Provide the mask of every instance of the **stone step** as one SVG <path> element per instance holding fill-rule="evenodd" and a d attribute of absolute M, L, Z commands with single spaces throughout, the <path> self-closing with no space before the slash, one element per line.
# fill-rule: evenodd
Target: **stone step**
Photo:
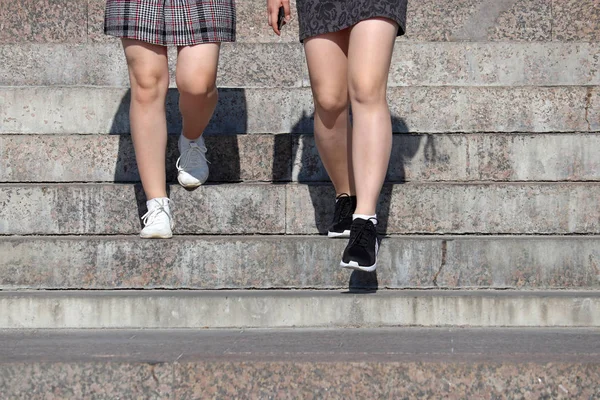
<path fill-rule="evenodd" d="M 5 396 L 12 399 L 47 399 L 49 393 L 61 398 L 136 398 L 153 399 L 230 398 L 267 398 L 278 392 L 282 397 L 343 399 L 360 398 L 570 398 L 597 398 L 600 394 L 597 382 L 600 378 L 598 330 L 578 329 L 460 329 L 396 328 L 392 329 L 263 330 L 202 330 L 198 331 L 160 330 L 13 331 L 0 333 L 3 345 L 0 349 L 0 387 Z"/>
<path fill-rule="evenodd" d="M 394 134 L 392 156 L 387 175 L 387 182 L 465 181 L 600 181 L 600 133 L 574 133 L 568 134 L 480 134 L 458 135 L 440 134 L 420 135 Z M 0 182 L 140 182 L 130 135 L 0 135 Z M 234 135 L 206 136 L 211 171 L 209 182 L 270 182 L 328 182 L 329 178 L 320 160 L 312 135 Z M 177 137 L 169 137 L 167 154 L 167 180 L 176 183 Z"/>
<path fill-rule="evenodd" d="M 414 43 L 398 42 L 395 48 L 388 85 L 392 87 L 399 86 L 537 86 L 600 85 L 600 59 L 594 56 L 600 53 L 600 43 L 546 43 L 534 42 L 514 43 Z M 129 87 L 129 78 L 121 44 L 117 42 L 106 43 L 70 44 L 40 44 L 0 45 L 0 58 L 5 61 L 0 66 L 0 86 L 98 86 Z M 218 87 L 294 87 L 309 86 L 308 73 L 302 47 L 299 43 L 274 43 L 258 44 L 239 43 L 222 45 L 218 83 Z M 175 86 L 176 49 L 169 50 L 169 60 L 171 75 L 171 87 Z M 273 59 L 277 59 L 277 68 L 273 68 Z"/>
<path fill-rule="evenodd" d="M 600 131 L 600 90 L 595 86 L 562 86 L 558 87 L 394 87 L 388 91 L 395 132 L 429 133 L 472 132 L 569 132 Z M 0 91 L 0 133 L 69 134 L 73 133 L 82 134 L 129 133 L 129 90 L 122 88 L 63 87 L 2 87 Z M 215 115 L 206 131 L 212 134 L 253 133 L 310 133 L 313 129 L 312 118 L 313 106 L 310 88 L 250 88 L 246 89 L 224 89 L 220 91 L 220 98 Z M 167 97 L 168 132 L 179 133 L 181 129 L 177 90 L 171 89 Z"/>
<path fill-rule="evenodd" d="M 339 289 L 360 290 L 422 288 L 600 289 L 600 236 L 394 236 L 383 239 L 376 273 L 351 272 L 339 268 L 339 260 L 347 241 L 307 236 L 178 236 L 171 240 L 154 241 L 142 240 L 136 236 L 48 237 L 3 237 L 0 241 L 0 290 L 48 289 Z"/>
<path fill-rule="evenodd" d="M 545 0 L 475 0 L 467 2 L 448 2 L 440 0 L 408 2 L 407 40 L 416 41 L 430 40 L 451 41 L 461 40 L 522 41 L 578 40 L 595 42 L 599 40 L 600 36 L 596 28 L 600 22 L 600 14 L 595 0 L 567 0 L 556 2 Z M 5 12 L 1 15 L 3 28 L 0 34 L 0 43 L 39 42 L 57 42 L 80 43 L 109 40 L 102 33 L 105 0 L 82 0 L 53 2 L 52 7 L 40 6 L 38 2 L 29 0 L 3 4 Z M 282 38 L 276 37 L 268 27 L 264 2 L 237 1 L 237 20 L 238 40 L 242 42 L 274 42 L 279 41 L 294 42 L 298 40 L 298 26 L 294 0 L 291 1 L 294 19 L 284 30 Z"/>
<path fill-rule="evenodd" d="M 380 291 L 368 294 L 347 292 L 303 290 L 291 291 L 163 291 L 159 290 L 147 291 L 82 291 L 0 291 L 0 329 L 131 329 L 280 328 L 333 328 L 356 327 L 362 328 L 408 326 L 530 327 L 600 327 L 600 291 L 510 291 L 506 290 L 416 291 Z"/>
<path fill-rule="evenodd" d="M 600 234 L 600 211 L 595 200 L 600 197 L 600 184 L 596 182 L 580 183 L 489 183 L 475 184 L 441 183 L 410 183 L 384 186 L 378 210 L 381 231 L 392 234 Z M 175 234 L 315 234 L 326 231 L 333 212 L 335 193 L 330 185 L 211 184 L 190 193 L 177 185 L 169 186 L 170 196 L 174 203 Z M 137 234 L 140 229 L 140 217 L 145 211 L 145 199 L 139 184 L 1 184 L 0 189 L 0 235 Z"/>

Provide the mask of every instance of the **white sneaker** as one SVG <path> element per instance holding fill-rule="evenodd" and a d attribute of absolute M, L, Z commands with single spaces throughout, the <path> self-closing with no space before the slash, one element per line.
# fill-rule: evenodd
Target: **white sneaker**
<path fill-rule="evenodd" d="M 140 238 L 161 238 L 165 239 L 173 237 L 172 230 L 174 226 L 170 208 L 171 202 L 168 198 L 156 198 L 147 201 L 147 205 L 148 211 L 142 218 L 144 226 L 140 234 Z"/>
<path fill-rule="evenodd" d="M 203 136 L 194 141 L 189 141 L 189 145 L 185 145 L 182 140 L 183 136 L 181 134 L 179 141 L 179 147 L 181 155 L 177 161 L 176 165 L 178 172 L 178 181 L 184 188 L 191 189 L 196 188 L 205 183 L 208 178 L 209 174 L 208 162 L 206 158 L 207 150 Z"/>

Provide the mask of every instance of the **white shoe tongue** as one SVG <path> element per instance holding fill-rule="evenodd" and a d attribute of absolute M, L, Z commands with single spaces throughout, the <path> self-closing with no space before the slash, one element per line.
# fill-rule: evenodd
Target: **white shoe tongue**
<path fill-rule="evenodd" d="M 165 198 L 162 198 L 158 199 L 153 199 L 147 202 L 147 207 L 148 211 L 152 211 L 161 207 L 168 207 L 168 200 Z"/>

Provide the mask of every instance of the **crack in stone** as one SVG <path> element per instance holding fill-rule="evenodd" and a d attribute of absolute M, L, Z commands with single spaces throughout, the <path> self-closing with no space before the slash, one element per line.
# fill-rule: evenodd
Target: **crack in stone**
<path fill-rule="evenodd" d="M 152 377 L 155 381 L 158 387 L 160 384 L 160 383 L 157 377 L 155 372 L 155 368 L 156 364 L 150 364 L 151 369 L 150 367 Z"/>
<path fill-rule="evenodd" d="M 588 127 L 588 132 L 591 131 L 591 124 L 589 118 L 589 109 L 591 105 L 592 92 L 592 88 L 588 86 L 586 93 L 585 115 L 584 117 Z"/>
<path fill-rule="evenodd" d="M 445 265 L 446 265 L 447 257 L 447 240 L 443 240 L 442 242 L 441 249 L 442 254 L 441 255 L 441 263 L 439 268 L 433 278 L 433 284 L 435 287 L 439 287 L 438 282 L 437 284 L 437 279 L 439 275 L 442 271 Z"/>

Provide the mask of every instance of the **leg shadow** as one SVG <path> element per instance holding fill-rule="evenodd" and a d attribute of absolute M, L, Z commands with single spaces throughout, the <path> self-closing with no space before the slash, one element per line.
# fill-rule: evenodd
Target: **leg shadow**
<path fill-rule="evenodd" d="M 146 203 L 146 197 L 140 180 L 139 171 L 137 166 L 133 144 L 130 132 L 129 110 L 131 98 L 131 91 L 129 88 L 123 97 L 115 114 L 110 130 L 110 135 L 117 135 L 119 138 L 118 142 L 117 159 L 115 167 L 114 182 L 118 184 L 133 183 L 140 221 L 140 230 L 142 227 L 141 217 L 147 212 Z M 169 89 L 167 93 L 166 103 L 167 131 L 169 135 L 167 142 L 166 157 L 166 174 L 167 182 L 173 182 L 176 178 L 175 160 L 178 158 L 177 135 L 181 130 L 181 122 L 178 110 L 178 94 L 176 89 Z M 170 188 L 167 184 L 167 195 L 170 196 Z"/>
<path fill-rule="evenodd" d="M 291 175 L 292 181 L 308 184 L 309 193 L 314 210 L 315 220 L 315 226 L 320 234 L 325 235 L 336 205 L 333 200 L 335 196 L 335 191 L 321 162 L 314 141 L 314 137 L 309 134 L 300 134 L 295 132 L 306 132 L 308 126 L 313 127 L 313 116 L 306 115 L 294 126 L 292 138 L 292 158 Z M 388 231 L 388 224 L 392 200 L 393 184 L 404 183 L 406 178 L 405 164 L 413 158 L 419 149 L 422 136 L 406 134 L 408 127 L 403 119 L 398 117 L 392 117 L 392 123 L 394 135 L 393 148 L 385 184 L 382 189 L 378 206 L 378 231 L 384 241 Z M 348 285 L 349 293 L 372 293 L 377 291 L 379 287 L 377 272 L 352 271 Z"/>
<path fill-rule="evenodd" d="M 209 125 L 206 130 L 205 138 L 208 149 L 207 157 L 211 164 L 211 172 L 208 182 L 217 183 L 227 183 L 238 182 L 242 180 L 239 143 L 239 134 L 247 133 L 247 116 L 246 95 L 244 89 L 220 89 L 219 94 L 219 102 Z M 135 157 L 135 153 L 130 133 L 129 110 L 131 93 L 129 89 L 121 100 L 112 122 L 109 133 L 118 136 L 118 151 L 114 175 L 114 183 L 133 183 L 140 218 L 146 211 L 146 197 L 142 187 Z M 166 105 L 167 128 L 168 136 L 166 154 L 166 168 L 167 194 L 170 198 L 170 184 L 177 184 L 177 179 L 176 161 L 179 156 L 178 138 L 182 128 L 182 124 L 179 108 L 179 95 L 177 89 L 171 88 L 167 92 Z"/>
<path fill-rule="evenodd" d="M 253 179 L 248 179 L 251 174 L 248 162 L 253 160 L 242 159 L 242 155 L 252 144 L 251 138 L 247 137 L 248 116 L 245 88 L 228 88 L 219 90 L 219 100 L 212 118 L 204 133 L 205 141 L 208 149 L 207 158 L 210 163 L 210 173 L 208 181 L 212 184 L 227 184 L 241 182 Z"/>

